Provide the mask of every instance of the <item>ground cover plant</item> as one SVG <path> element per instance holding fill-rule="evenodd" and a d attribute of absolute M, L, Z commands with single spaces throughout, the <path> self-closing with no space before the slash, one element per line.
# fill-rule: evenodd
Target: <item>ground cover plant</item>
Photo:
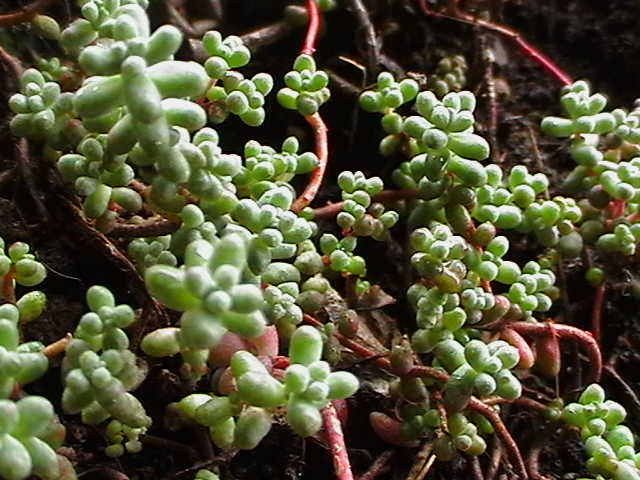
<path fill-rule="evenodd" d="M 521 2 L 307 0 L 299 3 L 135 0 L 36 1 L 0 15 L 0 55 L 6 76 L 3 141 L 15 152 L 0 161 L 0 477 L 8 479 L 147 478 L 243 479 L 274 478 L 409 478 L 523 478 L 640 479 L 640 453 L 635 450 L 639 406 L 633 369 L 637 339 L 637 247 L 640 242 L 640 109 L 634 91 L 600 93 L 599 81 L 611 88 L 604 73 L 560 60 L 570 54 L 550 47 L 557 61 L 503 20 L 546 12 Z M 572 28 L 583 21 L 571 2 L 556 18 Z M 602 19 L 631 15 L 639 9 L 620 1 Z"/>

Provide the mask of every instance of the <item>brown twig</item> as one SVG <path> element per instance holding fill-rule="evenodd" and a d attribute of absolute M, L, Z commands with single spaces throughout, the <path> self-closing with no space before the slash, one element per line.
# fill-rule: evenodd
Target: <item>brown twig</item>
<path fill-rule="evenodd" d="M 469 407 L 488 418 L 493 425 L 496 433 L 500 438 L 504 447 L 507 451 L 511 462 L 518 476 L 523 479 L 527 478 L 525 465 L 517 445 L 513 439 L 510 433 L 502 421 L 499 414 L 490 406 L 477 399 L 472 397 L 469 403 Z"/>
<path fill-rule="evenodd" d="M 141 237 L 146 237 L 161 236 L 173 233 L 180 227 L 180 223 L 170 220 L 162 218 L 153 218 L 139 224 L 132 224 L 124 223 L 118 224 L 106 234 L 111 237 L 132 237 L 136 238 Z"/>
<path fill-rule="evenodd" d="M 0 45 L 0 58 L 5 65 L 10 69 L 12 74 L 15 78 L 17 82 L 21 77 L 24 69 L 21 63 L 17 58 L 10 54 L 3 48 Z"/>
<path fill-rule="evenodd" d="M 485 477 L 486 480 L 495 480 L 495 479 L 500 467 L 502 459 L 502 446 L 499 440 L 494 436 L 492 440 L 492 451 L 490 457 L 489 463 Z"/>
<path fill-rule="evenodd" d="M 38 14 L 50 6 L 55 0 L 37 0 L 32 3 L 20 9 L 20 10 L 0 15 L 0 27 L 9 27 L 30 21 Z"/>
<path fill-rule="evenodd" d="M 40 223 L 48 224 L 50 219 L 48 211 L 43 202 L 40 195 L 37 190 L 34 175 L 31 166 L 31 160 L 29 152 L 28 141 L 24 138 L 20 138 L 16 144 L 16 154 L 18 162 L 17 170 L 27 189 L 35 205 Z"/>
<path fill-rule="evenodd" d="M 328 129 L 318 112 L 312 115 L 305 116 L 305 119 L 309 124 L 313 130 L 315 139 L 315 152 L 319 160 L 318 164 L 311 174 L 310 180 L 304 191 L 295 201 L 292 206 L 292 210 L 297 213 L 310 204 L 316 196 L 323 181 L 328 161 Z M 310 2 L 315 4 L 314 0 Z"/>
<path fill-rule="evenodd" d="M 602 317 L 607 288 L 606 282 L 602 282 L 596 289 L 592 311 L 592 334 L 596 342 L 601 346 L 602 336 Z"/>
<path fill-rule="evenodd" d="M 414 462 L 408 474 L 407 475 L 406 480 L 416 480 L 427 465 L 430 459 L 433 446 L 433 442 L 429 441 L 424 443 L 414 459 Z"/>
<path fill-rule="evenodd" d="M 329 403 L 322 411 L 323 423 L 326 439 L 332 455 L 336 476 L 338 480 L 353 480 L 353 476 L 347 452 L 341 425 L 339 420 L 333 403 Z"/>
<path fill-rule="evenodd" d="M 394 456 L 394 450 L 385 450 L 378 456 L 370 466 L 366 472 L 359 476 L 357 480 L 373 480 L 379 476 L 385 473 L 389 470 L 389 463 L 390 459 Z"/>
<path fill-rule="evenodd" d="M 541 442 L 537 442 L 530 450 L 527 456 L 526 464 L 528 473 L 531 480 L 549 480 L 548 478 L 540 473 L 539 464 L 540 456 L 542 452 L 543 446 Z"/>
<path fill-rule="evenodd" d="M 68 334 L 64 337 L 46 346 L 42 351 L 43 354 L 50 359 L 64 352 L 67 346 L 71 341 L 73 337 L 71 333 L 66 333 Z"/>
<path fill-rule="evenodd" d="M 375 29 L 371 20 L 368 12 L 362 0 L 349 0 L 349 3 L 363 33 L 366 56 L 368 69 L 375 73 L 377 70 L 380 60 L 380 46 L 378 41 L 377 41 Z"/>
<path fill-rule="evenodd" d="M 561 339 L 567 339 L 576 341 L 583 347 L 589 358 L 591 365 L 591 370 L 589 378 L 589 383 L 597 382 L 600 378 L 602 369 L 602 359 L 599 346 L 590 333 L 569 325 L 547 322 L 543 323 L 525 322 L 518 322 L 510 323 L 509 327 L 518 332 L 525 335 L 542 336 L 549 335 L 549 328 Z"/>
<path fill-rule="evenodd" d="M 473 477 L 474 480 L 484 480 L 484 476 L 482 471 L 478 457 L 474 456 L 470 458 L 469 459 L 469 460 Z"/>

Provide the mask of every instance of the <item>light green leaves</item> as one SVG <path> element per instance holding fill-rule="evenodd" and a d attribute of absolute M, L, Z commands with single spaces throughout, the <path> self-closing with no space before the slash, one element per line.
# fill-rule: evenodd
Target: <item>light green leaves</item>
<path fill-rule="evenodd" d="M 319 109 L 322 104 L 329 100 L 330 94 L 329 88 L 327 88 L 329 80 L 328 75 L 323 71 L 316 69 L 315 59 L 308 55 L 302 54 L 296 58 L 292 71 L 288 72 L 285 76 L 285 81 L 286 87 L 278 91 L 277 98 L 280 105 L 287 109 L 296 110 L 302 115 L 307 116 L 315 114 Z"/>

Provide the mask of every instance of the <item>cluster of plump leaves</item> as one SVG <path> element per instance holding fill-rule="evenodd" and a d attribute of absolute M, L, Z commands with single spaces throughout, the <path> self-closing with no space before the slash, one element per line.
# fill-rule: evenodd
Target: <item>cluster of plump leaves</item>
<path fill-rule="evenodd" d="M 284 78 L 286 86 L 278 91 L 277 98 L 280 105 L 287 109 L 296 110 L 303 116 L 309 116 L 317 113 L 321 105 L 330 99 L 330 92 L 328 88 L 329 78 L 326 72 L 317 69 L 315 61 L 312 56 L 305 54 L 301 54 L 296 59 L 293 66 L 293 70 L 287 73 Z"/>
<path fill-rule="evenodd" d="M 154 237 L 138 238 L 131 241 L 127 248 L 127 252 L 134 262 L 139 273 L 143 275 L 145 270 L 151 266 L 158 264 L 173 266 L 177 266 L 178 261 L 175 255 L 169 249 L 171 241 L 171 234 L 158 237 Z"/>
<path fill-rule="evenodd" d="M 419 351 L 431 351 L 435 341 L 443 335 L 449 335 L 466 325 L 472 325 L 496 321 L 507 315 L 509 319 L 530 318 L 534 311 L 547 311 L 551 306 L 551 300 L 546 293 L 555 283 L 555 276 L 551 270 L 541 268 L 537 262 L 530 261 L 522 268 L 515 262 L 502 258 L 508 253 L 509 241 L 505 236 L 495 236 L 495 229 L 489 224 L 483 224 L 476 230 L 474 238 L 484 249 L 480 250 L 460 235 L 456 235 L 444 224 L 435 223 L 429 228 L 421 228 L 414 231 L 411 237 L 412 246 L 415 252 L 410 260 L 421 278 L 409 289 L 408 296 L 418 313 L 417 318 L 419 329 L 414 335 Z M 505 294 L 495 295 L 483 287 L 488 283 L 494 281 L 510 287 Z"/>
<path fill-rule="evenodd" d="M 209 119 L 215 123 L 220 123 L 226 119 L 229 113 L 237 114 L 245 124 L 252 126 L 259 126 L 265 121 L 264 98 L 273 88 L 273 79 L 268 73 L 258 73 L 248 80 L 239 72 L 231 69 L 242 67 L 249 63 L 251 57 L 249 49 L 245 46 L 240 37 L 234 36 L 229 36 L 223 39 L 221 34 L 216 31 L 206 32 L 203 38 L 203 47 L 209 56 L 204 65 L 213 83 L 207 91 L 206 96 L 214 105 L 209 108 Z"/>
<path fill-rule="evenodd" d="M 262 308 L 264 301 L 258 277 L 251 273 L 247 265 L 250 247 L 246 237 L 238 233 L 230 233 L 212 242 L 201 240 L 192 242 L 187 247 L 182 269 L 161 264 L 150 267 L 144 275 L 149 292 L 170 308 L 183 312 L 179 329 L 173 330 L 171 335 L 153 332 L 143 339 L 142 347 L 145 353 L 154 356 L 169 356 L 181 352 L 200 351 L 206 360 L 209 350 L 216 347 L 227 330 L 248 338 L 258 337 L 264 332 L 266 321 Z M 192 365 L 195 376 L 200 370 L 200 365 Z"/>
<path fill-rule="evenodd" d="M 147 432 L 147 427 L 132 427 L 114 419 L 109 422 L 105 429 L 105 435 L 109 444 L 105 449 L 105 454 L 110 457 L 117 457 L 122 456 L 125 452 L 132 453 L 139 453 L 142 449 L 142 444 L 139 437 Z"/>
<path fill-rule="evenodd" d="M 0 307 L 0 398 L 8 398 L 16 386 L 30 383 L 38 379 L 47 371 L 49 363 L 47 358 L 42 352 L 44 347 L 41 342 L 33 341 L 22 343 L 20 331 L 20 312 L 16 306 L 10 303 L 6 303 Z"/>
<path fill-rule="evenodd" d="M 466 86 L 467 80 L 466 78 L 468 67 L 465 57 L 461 55 L 453 55 L 443 58 L 439 61 L 433 74 L 428 76 L 428 83 L 429 89 L 433 91 L 440 98 L 453 91 L 460 91 Z"/>
<path fill-rule="evenodd" d="M 352 395 L 358 389 L 358 379 L 348 372 L 332 372 L 328 363 L 322 360 L 323 340 L 319 331 L 312 327 L 303 326 L 297 328 L 291 337 L 289 345 L 289 357 L 291 364 L 282 374 L 282 380 L 278 380 L 261 360 L 247 351 L 238 351 L 231 357 L 230 370 L 234 380 L 234 390 L 229 396 L 212 396 L 201 394 L 190 395 L 178 403 L 179 410 L 188 418 L 208 427 L 212 439 L 219 448 L 253 449 L 270 431 L 275 410 L 286 406 L 286 421 L 296 433 L 304 437 L 317 433 L 323 424 L 320 410 L 326 406 L 330 400 L 342 399 Z"/>
<path fill-rule="evenodd" d="M 10 123 L 11 132 L 17 136 L 23 136 L 36 140 L 43 140 L 55 148 L 63 148 L 68 144 L 76 145 L 87 131 L 73 119 L 73 94 L 69 92 L 62 92 L 59 84 L 54 81 L 46 80 L 43 74 L 37 69 L 29 68 L 23 73 L 20 79 L 20 92 L 11 96 L 9 102 L 10 109 L 15 114 Z"/>
<path fill-rule="evenodd" d="M 377 240 L 383 240 L 388 234 L 388 229 L 394 226 L 400 217 L 394 210 L 386 211 L 384 206 L 380 203 L 372 203 L 372 197 L 381 192 L 384 186 L 382 180 L 378 177 L 366 178 L 362 172 L 356 172 L 342 171 L 338 177 L 338 185 L 342 191 L 343 209 L 337 216 L 336 221 L 345 233 L 349 232 L 357 236 L 370 236 Z"/>
<path fill-rule="evenodd" d="M 640 453 L 636 452 L 634 433 L 623 423 L 626 417 L 626 411 L 622 406 L 614 401 L 606 399 L 605 392 L 599 384 L 592 384 L 584 390 L 577 402 L 566 405 L 562 412 L 562 419 L 567 423 L 579 429 L 588 455 L 587 466 L 590 472 L 596 475 L 596 480 L 635 480 L 640 479 Z"/>
<path fill-rule="evenodd" d="M 59 467 L 55 449 L 61 445 L 58 441 L 60 434 L 64 437 L 64 426 L 61 433 L 57 428 L 53 408 L 47 399 L 37 396 L 28 396 L 16 402 L 9 400 L 16 388 L 36 381 L 47 371 L 49 364 L 47 356 L 43 353 L 44 345 L 37 341 L 22 342 L 20 326 L 40 316 L 46 305 L 46 297 L 42 291 L 32 291 L 19 298 L 15 303 L 4 303 L 0 308 L 0 418 L 0 475 L 9 480 L 20 480 L 34 474 L 46 479 L 59 479 Z M 10 245 L 5 253 L 4 241 L 0 236 L 0 263 L 2 270 L 0 282 L 8 290 L 13 291 L 15 284 L 33 286 L 44 280 L 46 273 L 44 266 L 36 261 L 27 244 L 19 242 Z"/>
<path fill-rule="evenodd" d="M 60 478 L 61 470 L 55 450 L 61 445 L 51 436 L 52 428 L 56 422 L 53 406 L 46 398 L 38 396 L 28 396 L 15 402 L 8 399 L 0 399 L 0 475 L 7 480 L 21 480 L 33 475 L 46 480 L 55 480 Z"/>
<path fill-rule="evenodd" d="M 380 153 L 384 156 L 390 156 L 400 149 L 404 141 L 401 131 L 401 126 L 405 117 L 396 110 L 404 104 L 414 100 L 419 90 L 419 86 L 415 80 L 407 78 L 397 82 L 390 72 L 381 72 L 378 76 L 375 89 L 364 91 L 359 98 L 359 104 L 364 111 L 382 113 L 381 124 L 387 135 L 380 141 Z"/>
<path fill-rule="evenodd" d="M 252 189 L 261 189 L 261 182 L 289 182 L 297 174 L 306 174 L 311 172 L 317 165 L 319 161 L 315 153 L 307 151 L 299 153 L 300 146 L 297 138 L 292 136 L 284 140 L 280 152 L 269 146 L 261 145 L 255 140 L 248 141 L 244 148 L 244 169 L 241 174 L 234 178 L 234 182 L 240 191 L 251 193 Z"/>
<path fill-rule="evenodd" d="M 63 410 L 69 414 L 82 413 L 83 422 L 90 424 L 101 423 L 111 417 L 131 427 L 147 427 L 152 423 L 142 404 L 129 391 L 135 389 L 146 376 L 146 369 L 140 366 L 140 361 L 133 352 L 129 350 L 130 343 L 127 335 L 123 329 L 133 324 L 136 319 L 135 313 L 129 305 L 124 304 L 116 305 L 113 294 L 106 288 L 101 286 L 93 286 L 87 290 L 86 297 L 87 303 L 91 311 L 83 315 L 74 333 L 74 337 L 67 347 L 62 367 L 65 388 L 63 392 L 62 403 Z"/>
<path fill-rule="evenodd" d="M 564 248 L 573 257 L 582 250 L 583 243 L 592 244 L 605 252 L 616 252 L 626 255 L 634 255 L 640 236 L 637 215 L 640 199 L 638 176 L 639 159 L 622 155 L 619 146 L 624 145 L 627 152 L 637 155 L 637 148 L 629 148 L 640 141 L 637 111 L 627 112 L 619 108 L 610 113 L 605 111 L 607 100 L 601 93 L 591 94 L 589 85 L 583 81 L 578 81 L 562 90 L 561 102 L 568 117 L 545 117 L 541 123 L 542 131 L 553 136 L 570 138 L 569 153 L 578 165 L 565 179 L 562 186 L 565 193 L 582 199 L 577 202 L 581 210 L 581 225 L 571 230 L 566 224 Z M 609 143 L 618 146 L 605 151 L 601 145 L 601 135 L 609 135 Z"/>
<path fill-rule="evenodd" d="M 4 239 L 0 236 L 0 283 L 4 289 L 0 296 L 15 290 L 16 285 L 27 287 L 33 287 L 44 281 L 47 275 L 47 270 L 41 262 L 37 261 L 28 244 L 21 242 L 15 242 L 6 247 Z M 38 289 L 24 294 L 14 304 L 18 311 L 18 318 L 21 323 L 26 323 L 39 317 L 46 307 L 47 299 L 46 294 Z M 4 300 L 13 300 L 9 298 Z"/>
<path fill-rule="evenodd" d="M 497 395 L 509 401 L 516 399 L 521 395 L 522 390 L 519 379 L 510 371 L 519 363 L 520 358 L 516 348 L 501 340 L 486 343 L 478 339 L 471 339 L 464 345 L 454 339 L 440 341 L 436 346 L 434 352 L 439 365 L 443 366 L 451 375 L 444 389 L 443 401 L 449 412 L 460 412 L 466 407 L 471 396 L 486 397 L 492 395 Z"/>

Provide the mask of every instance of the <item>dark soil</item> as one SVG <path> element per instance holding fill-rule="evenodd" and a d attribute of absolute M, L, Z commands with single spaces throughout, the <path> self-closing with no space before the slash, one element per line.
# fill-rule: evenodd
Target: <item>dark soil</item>
<path fill-rule="evenodd" d="M 143 310 L 144 325 L 133 333 L 133 338 L 169 322 L 169 316 L 152 301 L 130 262 L 122 255 L 124 244 L 114 244 L 87 224 L 78 213 L 78 201 L 34 145 L 26 159 L 19 159 L 15 152 L 16 140 L 9 132 L 6 100 L 15 90 L 15 80 L 5 66 L 0 96 L 0 175 L 9 172 L 9 180 L 0 183 L 0 235 L 8 242 L 27 241 L 50 270 L 44 287 L 49 299 L 47 312 L 27 328 L 26 337 L 50 343 L 72 330 L 85 309 L 84 292 L 90 285 L 101 284 L 110 287 L 118 299 Z M 507 164 L 522 163 L 553 176 L 567 171 L 572 166 L 562 142 L 540 137 L 537 126 L 543 114 L 558 113 L 558 83 L 524 55 L 510 39 L 453 20 L 425 17 L 411 0 L 373 0 L 365 2 L 383 46 L 382 53 L 402 71 L 430 74 L 442 55 L 464 53 L 470 65 L 469 88 L 480 95 L 478 118 L 482 135 L 487 133 L 490 111 L 480 44 L 491 45 L 496 53 L 495 67 L 498 159 Z M 171 445 L 148 444 L 142 453 L 113 460 L 103 454 L 105 440 L 100 428 L 86 427 L 74 416 L 62 416 L 76 469 L 85 478 L 116 478 L 114 471 L 139 479 L 192 478 L 199 465 L 218 464 L 224 479 L 333 479 L 332 461 L 321 440 L 296 438 L 284 425 L 278 426 L 256 450 L 248 453 L 211 452 L 202 430 L 170 431 L 163 422 L 163 407 L 191 391 L 178 380 L 176 361 L 150 361 L 150 375 L 136 393 L 155 420 L 150 435 L 193 447 L 194 457 Z M 494 8 L 494 20 L 514 28 L 575 78 L 588 78 L 597 89 L 609 95 L 612 105 L 629 107 L 640 92 L 640 32 L 637 27 L 640 5 L 636 0 L 601 0 L 536 1 L 514 0 Z M 357 111 L 357 98 L 349 88 L 336 87 L 322 114 L 331 131 L 329 175 L 316 206 L 337 198 L 334 178 L 343 169 L 362 171 L 387 177 L 400 159 L 382 159 L 376 149 L 382 133 L 376 116 Z M 623 289 L 610 292 L 604 312 L 603 356 L 620 376 L 605 374 L 603 382 L 609 393 L 629 410 L 629 425 L 640 429 L 640 406 L 637 399 L 640 337 L 637 302 Z M 542 443 L 541 473 L 551 478 L 573 479 L 585 474 L 582 449 L 575 436 L 544 420 L 535 412 L 514 407 L 509 410 L 508 424 L 526 458 L 533 447 Z M 317 63 L 337 73 L 357 89 L 372 83 L 377 72 L 358 67 L 366 64 L 362 30 L 348 8 L 341 8 L 327 16 L 325 34 L 319 41 Z M 364 380 L 364 386 L 350 403 L 350 415 L 345 434 L 355 472 L 362 473 L 381 452 L 388 448 L 368 427 L 368 412 L 392 405 L 379 389 L 380 374 L 365 363 L 354 366 Z M 410 277 L 405 267 L 404 239 L 400 233 L 390 245 L 364 243 L 369 263 L 372 278 L 401 303 L 384 311 L 399 320 L 395 331 L 407 332 L 413 327 L 401 300 Z M 298 134 L 306 148 L 312 148 L 312 138 L 300 117 L 276 107 L 271 94 L 266 125 L 253 130 L 232 119 L 220 128 L 224 149 L 238 152 L 248 138 L 277 146 L 286 134 Z M 240 34 L 280 19 L 284 1 L 223 1 L 225 16 L 217 27 L 225 34 Z M 556 311 L 565 321 L 588 329 L 594 290 L 583 281 L 581 263 L 564 264 L 565 304 Z M 257 52 L 249 70 L 268 71 L 278 80 L 289 68 L 303 37 L 303 30 L 295 30 Z M 0 31 L 0 44 L 16 48 L 25 65 L 30 65 L 35 55 L 60 55 L 56 45 L 31 35 L 27 28 L 20 26 Z M 564 368 L 558 382 L 560 394 L 570 400 L 582 383 L 578 353 L 572 348 L 564 349 Z M 462 455 L 457 461 L 435 464 L 427 479 L 471 479 L 470 463 Z M 59 368 L 53 367 L 43 380 L 27 388 L 29 393 L 45 395 L 58 407 L 61 392 Z M 417 451 L 396 448 L 390 472 L 378 478 L 404 480 Z M 525 381 L 526 388 L 545 397 L 554 396 L 555 382 L 534 376 Z M 206 0 L 190 0 L 186 12 L 191 21 L 210 19 Z M 64 24 L 75 10 L 68 0 L 57 2 L 50 12 Z M 615 282 L 636 281 L 637 264 L 620 264 Z M 154 25 L 169 21 L 161 0 L 151 10 Z M 516 255 L 537 253 L 525 239 L 515 246 Z M 21 2 L 0 0 L 0 11 L 14 10 Z M 484 470 L 489 460 L 487 454 L 479 459 Z M 207 389 L 205 380 L 195 388 Z"/>

